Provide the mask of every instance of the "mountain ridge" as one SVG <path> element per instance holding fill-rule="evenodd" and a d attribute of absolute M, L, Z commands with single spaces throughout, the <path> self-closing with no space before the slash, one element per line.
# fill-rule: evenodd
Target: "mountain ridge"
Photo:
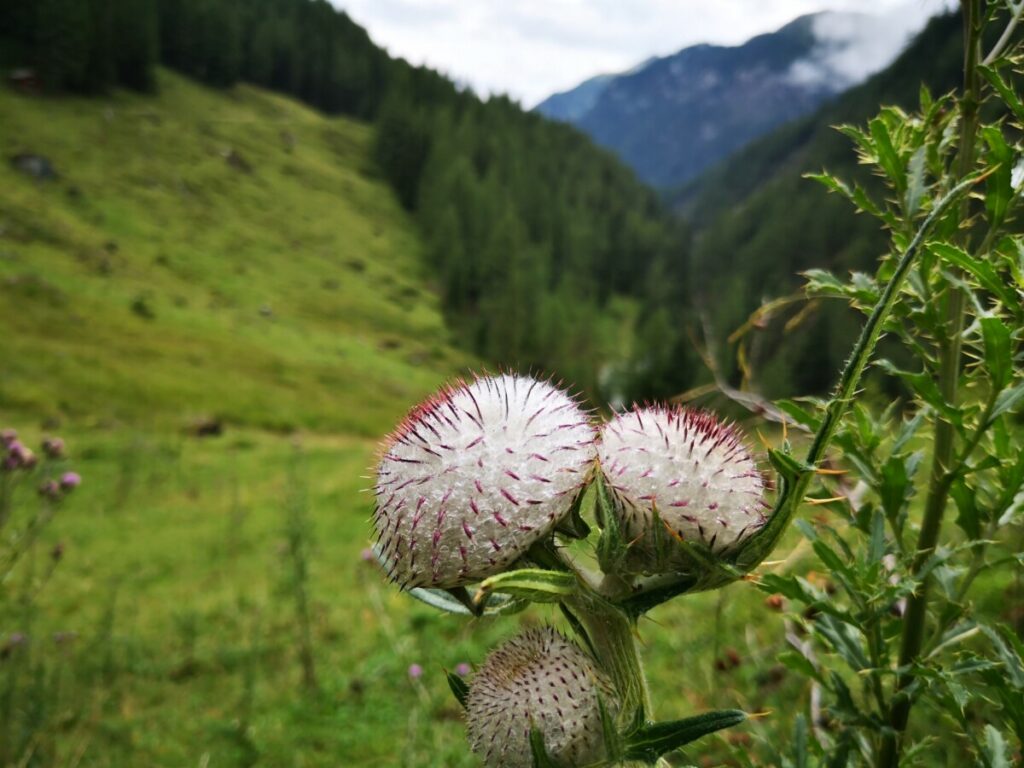
<path fill-rule="evenodd" d="M 644 181 L 657 187 L 675 187 L 692 179 L 717 162 L 780 125 L 808 114 L 864 77 L 870 68 L 883 68 L 886 49 L 894 55 L 906 41 L 901 35 L 909 28 L 906 18 L 886 26 L 885 17 L 828 11 L 803 15 L 772 32 L 760 34 L 735 47 L 700 43 L 616 75 L 602 75 L 546 99 L 534 109 L 544 115 L 572 123 L 628 163 Z M 855 54 L 866 44 L 874 59 L 865 63 Z"/>

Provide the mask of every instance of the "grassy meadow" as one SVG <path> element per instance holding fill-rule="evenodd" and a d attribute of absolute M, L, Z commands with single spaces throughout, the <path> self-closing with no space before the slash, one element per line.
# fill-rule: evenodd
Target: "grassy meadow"
<path fill-rule="evenodd" d="M 69 442 L 69 464 L 85 479 L 1 588 L 0 741 L 5 764 L 22 766 L 470 765 L 458 711 L 440 670 L 482 660 L 488 648 L 522 624 L 561 620 L 545 608 L 496 623 L 443 616 L 397 593 L 362 556 L 370 541 L 368 475 L 378 441 L 411 404 L 474 362 L 450 348 L 435 294 L 422 269 L 416 230 L 370 165 L 367 127 L 344 119 L 327 119 L 285 98 L 245 86 L 223 95 L 161 71 L 161 96 L 52 100 L 0 92 L 0 144 L 6 157 L 32 152 L 49 158 L 60 178 L 36 181 L 6 163 L 0 170 L 0 420 L 32 445 L 57 432 Z M 753 589 L 745 585 L 656 612 L 648 649 L 656 699 L 681 715 L 699 706 L 761 706 L 756 693 L 786 684 L 780 677 L 753 672 L 781 641 L 781 627 Z M 41 503 L 32 484 L 13 489 L 21 526 Z M 733 671 L 716 670 L 715 659 L 727 656 L 726 635 L 743 663 Z M 202 439 L 193 433 L 200 424 L 222 424 L 224 435 Z M 303 648 L 311 648 L 314 680 L 303 673 Z M 732 739 L 756 738 L 764 720 Z M 420 680 L 408 676 L 413 663 L 425 669 Z"/>
<path fill-rule="evenodd" d="M 41 98 L 0 91 L 0 143 L 5 157 L 34 152 L 50 159 L 60 178 L 37 181 L 4 162 L 0 180 L 0 426 L 16 428 L 28 445 L 60 433 L 83 480 L 0 589 L 0 764 L 13 766 L 471 766 L 459 714 L 441 670 L 482 661 L 488 649 L 523 625 L 562 621 L 555 609 L 535 607 L 510 619 L 469 621 L 441 614 L 391 589 L 363 553 L 370 543 L 370 471 L 378 442 L 408 408 L 444 381 L 477 363 L 451 346 L 413 223 L 371 167 L 368 127 L 345 119 L 328 119 L 288 99 L 246 86 L 215 93 L 161 70 L 159 97 Z M 737 754 L 771 755 L 806 702 L 807 686 L 775 660 L 788 645 L 783 619 L 750 583 L 660 606 L 640 628 L 659 716 L 679 717 L 710 708 L 737 707 L 764 715 L 672 759 L 676 765 L 736 764 Z M 31 483 L 14 488 L 16 516 L 3 535 L 14 536 L 42 502 Z M 785 545 L 769 569 L 811 563 L 806 550 Z M 223 435 L 199 438 L 201 424 L 221 426 Z M 1003 610 L 997 589 L 991 611 Z"/>

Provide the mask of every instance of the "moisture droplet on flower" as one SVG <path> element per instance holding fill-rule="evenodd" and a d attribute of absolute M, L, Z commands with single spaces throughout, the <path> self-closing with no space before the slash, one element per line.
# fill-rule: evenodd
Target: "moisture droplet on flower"
<path fill-rule="evenodd" d="M 595 455 L 596 433 L 586 414 L 568 394 L 549 383 L 522 376 L 503 375 L 450 386 L 414 409 L 389 439 L 377 472 L 375 525 L 381 551 L 389 576 L 403 587 L 457 587 L 498 573 L 525 553 L 531 545 L 549 534 L 569 510 L 588 477 Z"/>
<path fill-rule="evenodd" d="M 473 750 L 489 768 L 533 768 L 529 738 L 531 727 L 537 728 L 542 734 L 547 751 L 559 765 L 582 766 L 601 761 L 605 756 L 599 697 L 613 718 L 618 708 L 608 680 L 581 649 L 551 628 L 530 630 L 513 638 L 492 652 L 474 678 L 467 698 L 466 715 L 469 740 Z"/>
<path fill-rule="evenodd" d="M 764 481 L 738 430 L 720 422 L 708 412 L 677 408 L 638 408 L 618 416 L 605 425 L 598 456 L 627 540 L 642 540 L 635 547 L 634 560 L 651 562 L 650 546 L 654 535 L 655 514 L 675 538 L 700 542 L 718 554 L 745 540 L 765 524 Z"/>

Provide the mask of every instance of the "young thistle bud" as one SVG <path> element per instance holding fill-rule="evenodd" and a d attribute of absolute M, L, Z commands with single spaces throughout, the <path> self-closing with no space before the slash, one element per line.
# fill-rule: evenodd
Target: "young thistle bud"
<path fill-rule="evenodd" d="M 451 385 L 411 411 L 387 442 L 377 473 L 375 526 L 389 577 L 405 588 L 425 586 L 447 588 L 464 585 L 497 574 L 523 555 L 530 546 L 550 533 L 569 510 L 589 476 L 596 453 L 596 433 L 583 409 L 566 393 L 547 382 L 514 375 L 502 375 Z"/>
<path fill-rule="evenodd" d="M 530 743 L 531 728 L 538 728 L 550 756 L 561 766 L 583 766 L 599 762 L 606 757 L 599 698 L 614 719 L 618 709 L 611 685 L 587 654 L 552 628 L 532 629 L 513 638 L 492 652 L 472 681 L 466 704 L 467 729 L 471 747 L 488 768 L 533 768 Z"/>
<path fill-rule="evenodd" d="M 631 550 L 630 564 L 648 574 L 683 562 L 681 547 L 666 547 L 679 555 L 661 563 L 655 544 L 666 537 L 701 544 L 717 554 L 733 550 L 766 523 L 763 478 L 736 428 L 720 422 L 709 412 L 681 408 L 648 407 L 621 414 L 605 425 L 599 450 L 600 461 L 625 540 L 636 542 Z"/>

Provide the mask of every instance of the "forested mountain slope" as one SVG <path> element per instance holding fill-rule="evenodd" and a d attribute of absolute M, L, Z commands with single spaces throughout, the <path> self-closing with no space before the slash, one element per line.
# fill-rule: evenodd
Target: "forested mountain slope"
<path fill-rule="evenodd" d="M 31 7 L 6 5 L 0 13 L 0 65 L 36 67 L 45 90 L 99 93 L 117 84 L 150 92 L 160 85 L 152 74 L 157 61 L 217 88 L 247 81 L 290 94 L 319 109 L 375 122 L 373 158 L 405 208 L 413 212 L 426 246 L 426 258 L 441 292 L 444 312 L 460 346 L 494 364 L 558 371 L 595 395 L 655 395 L 684 385 L 690 368 L 668 363 L 665 348 L 677 357 L 685 350 L 683 304 L 677 300 L 685 278 L 686 238 L 660 200 L 623 165 L 576 130 L 524 111 L 506 98 L 480 99 L 433 71 L 412 66 L 376 47 L 362 28 L 324 0 L 45 0 Z M 657 323 L 656 348 L 643 340 L 655 338 L 651 323 Z M 668 275 L 673 289 L 663 290 Z"/>
<path fill-rule="evenodd" d="M 787 125 L 742 150 L 670 197 L 673 205 L 696 229 L 690 284 L 702 287 L 691 295 L 712 326 L 719 343 L 767 298 L 788 294 L 801 284 L 800 271 L 817 266 L 841 272 L 852 269 L 868 270 L 885 250 L 887 239 L 874 219 L 856 215 L 849 204 L 802 175 L 824 169 L 873 189 L 874 181 L 857 163 L 851 141 L 834 128 L 842 124 L 864 124 L 879 111 L 879 104 L 914 108 L 922 84 L 939 94 L 957 86 L 962 55 L 961 24 L 958 14 L 934 18 L 911 46 L 889 67 L 813 114 Z M 847 352 L 858 319 L 843 309 L 832 305 L 821 308 L 800 330 L 782 335 L 778 326 L 761 333 L 752 365 L 760 372 L 760 383 L 768 392 L 825 391 Z M 727 354 L 722 355 L 722 365 L 729 365 Z"/>

